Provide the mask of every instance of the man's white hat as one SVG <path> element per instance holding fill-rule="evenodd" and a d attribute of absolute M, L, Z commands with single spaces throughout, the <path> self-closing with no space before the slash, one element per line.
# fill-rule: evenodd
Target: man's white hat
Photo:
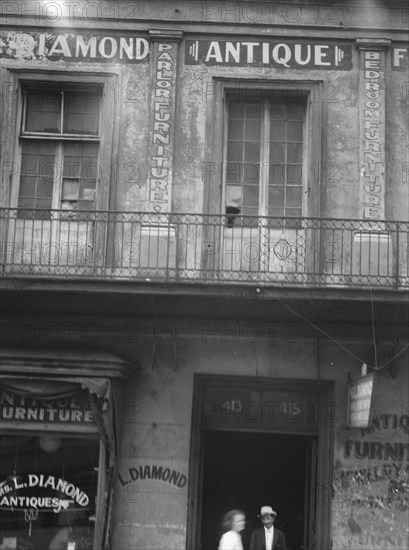
<path fill-rule="evenodd" d="M 260 513 L 260 517 L 262 517 L 266 515 L 277 516 L 277 512 L 274 511 L 271 506 L 262 506 L 261 509 Z"/>

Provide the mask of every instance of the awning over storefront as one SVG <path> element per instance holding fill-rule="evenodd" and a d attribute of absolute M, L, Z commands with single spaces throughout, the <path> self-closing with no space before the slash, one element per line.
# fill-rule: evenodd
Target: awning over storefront
<path fill-rule="evenodd" d="M 65 398 L 77 394 L 88 400 L 87 404 L 92 412 L 94 421 L 110 457 L 112 463 L 117 452 L 120 416 L 119 408 L 120 400 L 121 381 L 131 377 L 136 370 L 136 366 L 112 354 L 90 351 L 54 350 L 18 350 L 11 348 L 0 351 L 0 383 L 2 388 L 18 395 L 46 400 L 53 400 Z"/>

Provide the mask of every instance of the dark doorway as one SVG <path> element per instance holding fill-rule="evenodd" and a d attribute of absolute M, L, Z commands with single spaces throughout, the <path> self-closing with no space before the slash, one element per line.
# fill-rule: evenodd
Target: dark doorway
<path fill-rule="evenodd" d="M 201 522 L 201 550 L 216 550 L 221 535 L 220 526 L 222 516 L 229 510 L 238 508 L 246 512 L 247 528 L 242 534 L 244 550 L 246 550 L 252 530 L 262 525 L 257 516 L 261 505 L 271 505 L 278 513 L 275 524 L 277 528 L 283 530 L 286 536 L 288 549 L 297 550 L 308 547 L 311 496 L 310 491 L 314 476 L 313 469 L 316 438 L 310 436 L 264 433 L 213 431 L 205 431 L 204 435 Z"/>

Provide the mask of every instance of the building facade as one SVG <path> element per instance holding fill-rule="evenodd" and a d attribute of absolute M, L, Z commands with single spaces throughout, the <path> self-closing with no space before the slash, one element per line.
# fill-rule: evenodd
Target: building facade
<path fill-rule="evenodd" d="M 395 1 L 342 2 L 306 1 L 57 1 L 2 1 L 0 41 L 1 126 L 1 411 L 0 548 L 216 550 L 223 513 L 237 507 L 246 513 L 245 547 L 261 505 L 272 505 L 291 550 L 409 549 L 409 253 L 409 90 L 408 3 Z"/>

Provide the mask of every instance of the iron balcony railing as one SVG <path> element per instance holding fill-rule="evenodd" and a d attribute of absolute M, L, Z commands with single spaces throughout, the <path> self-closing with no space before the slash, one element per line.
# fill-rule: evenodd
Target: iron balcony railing
<path fill-rule="evenodd" d="M 375 221 L 345 219 L 249 217 L 236 215 L 164 214 L 138 212 L 8 209 L 0 209 L 2 276 L 19 276 L 150 281 L 175 281 L 213 283 L 225 282 L 304 286 L 374 287 L 404 289 L 409 288 L 409 222 Z"/>

